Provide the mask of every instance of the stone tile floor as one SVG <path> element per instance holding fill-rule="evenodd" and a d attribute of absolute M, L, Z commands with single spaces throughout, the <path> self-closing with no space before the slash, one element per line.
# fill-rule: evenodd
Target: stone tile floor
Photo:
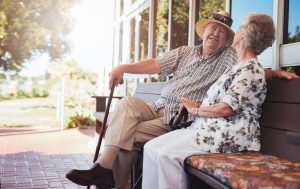
<path fill-rule="evenodd" d="M 94 136 L 94 129 L 68 129 L 63 131 L 52 129 L 22 128 L 0 128 L 0 189 L 44 189 L 48 188 L 63 189 L 87 188 L 74 184 L 64 177 L 69 170 L 74 168 L 85 169 L 91 167 L 95 147 L 88 147 L 88 143 L 96 140 Z"/>

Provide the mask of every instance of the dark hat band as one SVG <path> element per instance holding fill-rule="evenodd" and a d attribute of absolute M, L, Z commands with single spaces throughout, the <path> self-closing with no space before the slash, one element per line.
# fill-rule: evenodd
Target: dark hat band
<path fill-rule="evenodd" d="M 218 14 L 212 14 L 211 18 L 218 21 L 223 23 L 230 27 L 231 27 L 233 20 L 231 18 L 223 16 L 224 15 Z"/>

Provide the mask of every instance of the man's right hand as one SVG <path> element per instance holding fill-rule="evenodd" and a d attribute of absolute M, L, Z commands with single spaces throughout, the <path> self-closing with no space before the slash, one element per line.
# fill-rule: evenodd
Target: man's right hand
<path fill-rule="evenodd" d="M 122 66 L 123 65 L 120 65 L 118 66 L 112 70 L 109 74 L 109 89 L 111 89 L 113 85 L 113 83 L 117 86 L 119 84 L 123 84 L 123 80 L 124 72 Z"/>

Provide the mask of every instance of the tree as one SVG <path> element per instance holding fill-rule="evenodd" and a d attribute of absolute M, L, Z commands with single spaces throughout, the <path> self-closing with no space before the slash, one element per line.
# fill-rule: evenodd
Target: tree
<path fill-rule="evenodd" d="M 62 1 L 58 0 L 45 0 L 41 1 L 23 0 L 0 0 L 0 66 L 7 70 L 21 70 L 23 62 L 30 59 L 35 53 L 48 53 L 53 61 L 60 58 L 65 54 L 70 51 L 70 42 L 66 36 L 71 32 L 72 26 L 72 21 L 69 14 L 71 9 L 75 4 L 77 0 L 66 0 Z"/>
<path fill-rule="evenodd" d="M 225 2 L 227 1 L 221 0 L 201 0 L 200 3 L 200 7 L 199 18 L 202 19 L 210 17 L 212 14 L 213 13 L 226 10 L 225 9 Z"/>

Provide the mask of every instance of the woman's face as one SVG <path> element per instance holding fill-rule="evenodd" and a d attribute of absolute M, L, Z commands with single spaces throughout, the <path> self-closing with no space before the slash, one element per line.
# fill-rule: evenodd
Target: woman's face
<path fill-rule="evenodd" d="M 242 32 L 243 28 L 242 30 L 241 27 L 239 27 L 236 32 L 234 38 L 232 45 L 233 47 L 237 47 L 239 43 L 243 40 L 243 36 Z"/>

